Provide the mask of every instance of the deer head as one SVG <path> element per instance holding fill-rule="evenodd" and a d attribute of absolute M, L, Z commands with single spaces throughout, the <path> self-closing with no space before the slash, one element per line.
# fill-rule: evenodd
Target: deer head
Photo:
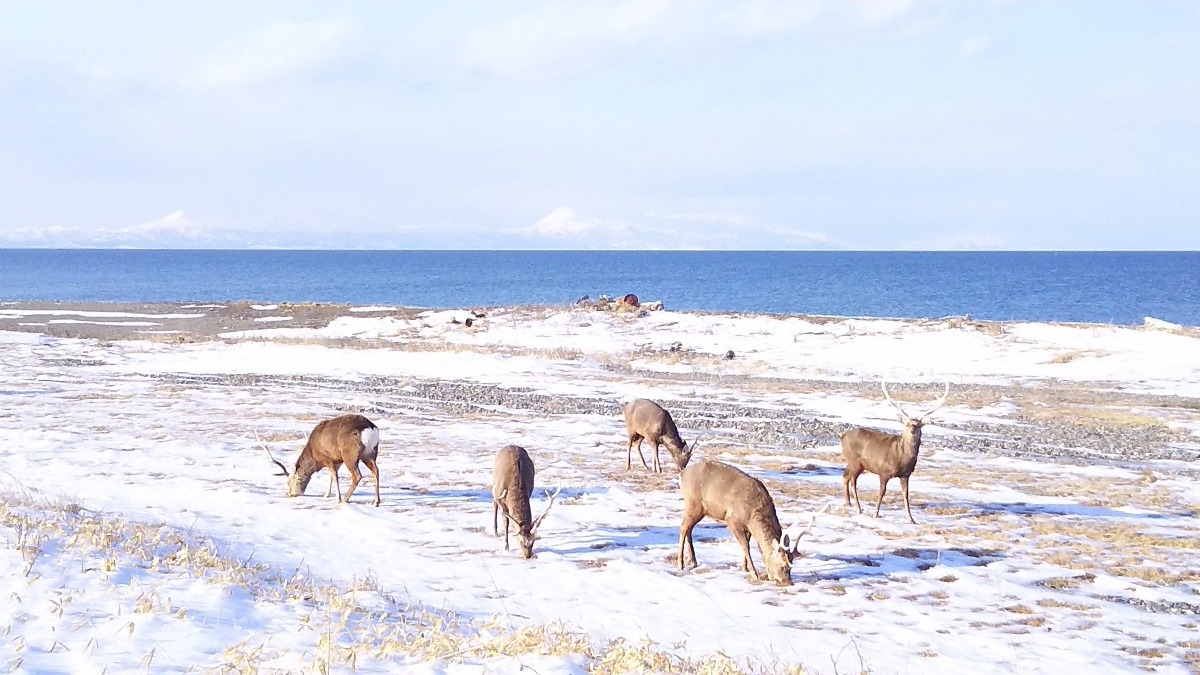
<path fill-rule="evenodd" d="M 951 385 L 946 381 L 944 392 L 935 402 L 931 409 L 919 416 L 910 416 L 901 406 L 894 401 L 887 390 L 886 382 L 881 381 L 881 387 L 887 400 L 900 414 L 900 420 L 905 427 L 905 432 L 915 438 L 919 439 L 922 426 L 927 423 L 931 415 L 944 405 Z"/>
<path fill-rule="evenodd" d="M 679 471 L 683 472 L 693 455 L 695 450 L 698 446 L 700 439 L 698 438 L 689 445 L 685 444 L 678 454 L 675 458 Z"/>
<path fill-rule="evenodd" d="M 255 434 L 260 445 L 268 454 L 271 461 L 279 467 L 280 472 L 273 475 L 284 477 L 288 479 L 288 497 L 294 497 L 299 496 L 303 494 L 311 478 L 311 474 L 306 476 L 300 471 L 289 471 L 285 465 L 273 457 L 269 447 L 261 440 L 256 429 Z"/>
<path fill-rule="evenodd" d="M 537 531 L 543 521 L 550 511 L 556 498 L 563 488 L 559 487 L 553 494 L 546 493 L 549 501 L 545 510 L 541 515 L 528 525 L 528 529 L 509 515 L 505 514 L 517 529 L 517 539 L 523 557 L 530 560 L 533 556 L 533 544 L 538 539 Z M 500 495 L 502 500 L 507 493 L 507 489 Z"/>
<path fill-rule="evenodd" d="M 791 574 L 791 564 L 797 556 L 800 539 L 812 530 L 817 513 L 822 513 L 830 506 L 827 502 L 822 509 L 810 516 L 810 522 L 802 528 L 798 524 L 794 524 L 782 533 L 776 545 L 769 550 L 765 563 L 770 580 L 780 585 L 792 585 Z"/>

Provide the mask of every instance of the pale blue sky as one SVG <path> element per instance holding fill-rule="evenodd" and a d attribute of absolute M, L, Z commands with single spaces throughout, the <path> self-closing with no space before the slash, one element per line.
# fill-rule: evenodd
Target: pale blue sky
<path fill-rule="evenodd" d="M 963 1 L 733 2 L 69 3 L 0 1 L 0 246 L 337 247 L 341 248 L 1200 249 L 1200 3 Z"/>

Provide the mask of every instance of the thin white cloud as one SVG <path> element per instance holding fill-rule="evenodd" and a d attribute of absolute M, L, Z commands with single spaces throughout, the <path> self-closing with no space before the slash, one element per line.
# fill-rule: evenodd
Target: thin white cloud
<path fill-rule="evenodd" d="M 1005 248 L 1003 238 L 989 234 L 965 233 L 932 240 L 907 243 L 900 248 L 910 250 L 940 250 L 957 251 L 980 250 L 997 250 Z"/>
<path fill-rule="evenodd" d="M 892 21 L 912 11 L 916 6 L 916 0 L 860 0 L 857 4 L 856 11 L 857 15 L 866 22 L 874 24 L 884 24 Z"/>
<path fill-rule="evenodd" d="M 979 34 L 975 34 L 966 38 L 961 45 L 959 53 L 963 58 L 973 58 L 986 51 L 991 46 L 991 40 L 987 35 Z"/>
<path fill-rule="evenodd" d="M 777 37 L 814 21 L 825 5 L 824 0 L 763 0 L 742 4 L 704 4 L 672 2 L 667 0 L 627 0 L 607 3 L 549 2 L 534 10 L 473 31 L 464 39 L 462 61 L 470 69 L 503 76 L 542 76 L 591 67 L 637 52 L 643 58 L 648 50 L 662 57 L 712 50 L 717 45 Z"/>
<path fill-rule="evenodd" d="M 569 207 L 564 206 L 556 209 L 532 226 L 505 230 L 509 233 L 541 240 L 549 245 L 568 242 L 579 247 L 597 249 L 686 250 L 786 249 L 846 248 L 845 244 L 827 234 L 762 223 L 742 214 L 711 212 L 689 212 L 664 215 L 644 214 L 645 222 L 633 223 L 617 220 L 582 217 Z"/>
<path fill-rule="evenodd" d="M 232 88 L 252 85 L 277 80 L 332 61 L 345 53 L 355 32 L 355 23 L 345 18 L 319 22 L 281 22 L 273 24 L 238 41 L 221 43 L 214 53 L 203 60 L 182 83 L 189 88 Z"/>
<path fill-rule="evenodd" d="M 730 4 L 728 20 L 741 34 L 750 37 L 766 37 L 784 34 L 813 21 L 820 13 L 824 5 L 823 0 L 761 0 L 756 2 Z"/>
<path fill-rule="evenodd" d="M 85 248 L 97 247 L 108 248 L 312 248 L 323 249 L 346 248 L 404 248 L 421 247 L 431 243 L 441 249 L 447 244 L 432 235 L 436 228 L 417 224 L 401 224 L 382 226 L 348 233 L 336 230 L 320 230 L 296 222 L 250 227 L 215 226 L 205 221 L 198 223 L 187 216 L 182 209 L 158 218 L 131 226 L 86 228 L 75 226 L 59 226 L 0 231 L 0 246 L 24 247 Z"/>
<path fill-rule="evenodd" d="M 661 216 L 662 219 L 672 220 L 698 222 L 710 224 L 724 224 L 741 226 L 752 225 L 752 220 L 745 216 L 738 214 L 730 214 L 711 212 L 700 212 L 698 213 L 678 213 Z"/>
<path fill-rule="evenodd" d="M 560 69 L 602 58 L 624 47 L 650 37 L 670 7 L 669 3 L 651 1 L 604 4 L 580 3 L 552 3 L 544 5 L 536 10 L 475 31 L 466 38 L 464 61 L 469 67 L 502 75 L 513 75 Z"/>

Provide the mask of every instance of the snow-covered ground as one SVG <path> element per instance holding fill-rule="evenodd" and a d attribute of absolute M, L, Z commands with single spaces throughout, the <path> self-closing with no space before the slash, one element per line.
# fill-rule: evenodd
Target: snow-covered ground
<path fill-rule="evenodd" d="M 1173 411 L 1138 410 L 1139 419 L 1162 417 L 1178 427 L 1200 430 L 1200 338 L 1194 329 L 721 315 L 661 311 L 639 314 L 560 308 L 404 313 L 371 306 L 317 328 L 270 327 L 195 343 L 66 339 L 31 333 L 0 332 L 0 492 L 4 493 L 0 662 L 23 672 L 109 672 L 210 667 L 387 672 L 580 671 L 600 661 L 583 650 L 511 656 L 461 643 L 456 653 L 417 649 L 421 622 L 448 616 L 484 636 L 552 625 L 588 638 L 599 652 L 619 637 L 677 657 L 698 659 L 720 652 L 749 668 L 801 666 L 809 672 L 1070 672 L 1084 667 L 1185 673 L 1200 666 L 1200 616 L 1188 614 L 1200 605 L 1200 491 L 1192 463 L 1150 462 L 1135 466 L 1020 459 L 944 450 L 924 454 L 913 480 L 915 526 L 904 521 L 897 494 L 890 494 L 879 520 L 841 507 L 841 465 L 835 443 L 803 450 L 721 439 L 703 444 L 698 454 L 726 460 L 765 480 L 789 523 L 834 502 L 802 544 L 791 588 L 750 582 L 738 568 L 738 548 L 723 526 L 706 520 L 695 530 L 699 568 L 680 573 L 675 562 L 681 505 L 677 476 L 624 470 L 625 438 L 616 402 L 632 398 L 801 406 L 814 417 L 896 430 L 895 412 L 882 400 L 789 386 L 792 381 L 888 381 L 952 385 L 950 401 L 926 431 L 926 449 L 937 450 L 939 421 L 1008 421 L 1018 412 L 1010 400 L 955 402 L 954 386 L 1056 382 L 1172 397 L 1188 403 Z M 345 411 L 365 411 L 381 428 L 382 507 L 371 507 L 369 475 L 348 506 L 324 499 L 325 475 L 316 475 L 305 497 L 290 500 L 255 434 L 289 465 L 315 422 Z M 491 457 L 508 442 L 530 449 L 542 488 L 563 488 L 529 562 L 491 536 Z M 614 401 L 608 414 L 546 413 L 499 406 L 459 413 L 420 403 L 415 385 L 436 380 Z M 154 324 L 153 314 L 73 313 L 66 316 Z M 286 320 L 274 305 L 255 305 L 264 323 Z M 872 506 L 876 482 L 868 475 L 859 484 Z M 394 387 L 366 386 L 385 377 Z"/>

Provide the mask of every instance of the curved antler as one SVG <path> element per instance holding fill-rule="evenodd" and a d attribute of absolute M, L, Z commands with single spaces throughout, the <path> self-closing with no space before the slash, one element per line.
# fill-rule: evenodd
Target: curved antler
<path fill-rule="evenodd" d="M 946 399 L 947 399 L 950 387 L 948 380 L 945 384 L 945 388 L 943 393 L 939 399 L 935 403 L 934 407 L 920 417 L 923 421 L 928 419 L 933 413 L 945 405 Z"/>
<path fill-rule="evenodd" d="M 904 419 L 912 419 L 891 397 L 887 389 L 885 381 L 881 380 L 881 387 L 887 401 L 898 410 Z"/>
<path fill-rule="evenodd" d="M 918 417 L 922 422 L 926 421 L 931 415 L 939 409 L 944 406 L 949 393 L 950 383 L 947 381 L 942 395 L 935 402 L 932 408 Z M 904 411 L 891 397 L 887 389 L 885 381 L 881 381 L 881 387 L 888 402 L 892 404 L 901 414 L 906 420 L 915 418 Z"/>
<path fill-rule="evenodd" d="M 267 446 L 261 439 L 256 429 L 255 431 L 256 439 L 262 448 L 266 450 L 272 462 L 279 466 L 282 471 L 282 474 L 277 474 L 288 478 L 290 475 L 285 465 L 274 458 L 273 455 Z"/>
<path fill-rule="evenodd" d="M 531 527 L 531 531 L 536 531 L 544 519 L 550 511 L 556 498 L 563 488 L 559 486 L 554 493 L 549 495 L 549 502 L 546 509 L 541 516 L 538 517 L 533 523 Z"/>
<path fill-rule="evenodd" d="M 810 521 L 800 532 L 792 534 L 791 530 L 795 529 L 795 524 L 783 533 L 790 540 L 786 546 L 781 542 L 781 546 L 788 550 L 794 554 L 798 547 L 801 538 L 812 531 L 817 515 L 824 514 L 834 502 L 832 501 L 826 501 L 822 508 L 810 514 Z"/>

